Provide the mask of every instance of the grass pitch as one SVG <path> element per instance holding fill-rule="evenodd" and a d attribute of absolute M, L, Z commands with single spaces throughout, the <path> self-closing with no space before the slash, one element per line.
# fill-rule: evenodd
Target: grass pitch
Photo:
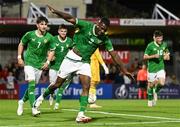
<path fill-rule="evenodd" d="M 111 126 L 120 127 L 140 127 L 138 126 L 145 127 L 180 127 L 180 100 L 158 100 L 157 106 L 150 108 L 147 107 L 147 100 L 98 100 L 96 103 L 104 107 L 97 109 L 92 109 L 88 108 L 86 114 L 88 116 L 93 118 L 92 122 L 84 124 L 82 123 L 76 123 L 75 120 L 79 107 L 79 100 L 62 100 L 62 103 L 60 105 L 60 109 L 56 111 L 53 110 L 53 106 L 49 106 L 48 100 L 44 102 L 41 107 L 41 115 L 38 117 L 32 117 L 31 113 L 31 109 L 28 101 L 24 106 L 24 113 L 21 117 L 16 115 L 17 104 L 17 100 L 0 100 L 0 127 L 77 127 L 81 126 L 90 127 L 113 127 Z"/>

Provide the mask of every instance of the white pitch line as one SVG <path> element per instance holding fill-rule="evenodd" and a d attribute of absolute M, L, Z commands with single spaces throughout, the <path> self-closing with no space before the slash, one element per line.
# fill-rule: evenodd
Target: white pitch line
<path fill-rule="evenodd" d="M 85 112 L 100 114 L 114 115 L 119 116 L 125 116 L 136 117 L 147 118 L 158 119 L 163 120 L 167 120 L 180 121 L 180 119 L 174 118 L 163 117 L 153 116 L 138 115 L 136 114 L 127 114 L 115 113 L 109 112 L 95 111 L 87 111 Z M 62 109 L 60 110 L 69 111 L 77 112 L 80 110 L 74 109 Z M 51 110 L 51 108 L 40 108 L 46 110 Z M 28 109 L 30 108 L 26 108 L 24 109 Z"/>
<path fill-rule="evenodd" d="M 101 114 L 113 115 L 120 116 L 128 116 L 132 117 L 130 116 L 134 117 L 149 118 L 155 119 L 168 120 L 173 120 L 176 121 L 174 120 L 180 121 L 180 119 L 174 118 L 161 117 L 155 116 L 147 116 L 143 115 L 129 114 L 114 113 L 109 112 L 95 111 L 88 111 L 86 112 Z M 63 109 L 61 110 L 70 111 L 76 111 L 76 112 L 80 110 L 72 109 Z"/>
<path fill-rule="evenodd" d="M 138 125 L 136 124 L 140 125 L 143 124 L 141 125 L 148 124 L 155 124 L 170 123 L 180 123 L 180 121 L 157 121 L 153 122 L 127 122 L 123 123 L 125 122 L 119 123 L 90 123 L 92 122 L 84 124 L 80 124 L 76 123 L 72 124 L 66 123 L 68 124 L 63 124 L 61 123 L 57 124 L 51 123 L 53 124 L 46 124 L 48 123 L 43 124 L 37 123 L 29 125 L 22 125 L 24 124 L 18 125 L 14 125 L 0 126 L 1 127 L 35 127 L 44 126 L 49 127 L 53 126 L 51 127 L 58 126 L 64 126 L 62 125 L 71 126 L 87 126 L 85 125 L 89 126 L 87 125 L 92 126 L 90 125 L 99 126 L 110 126 L 125 125 Z"/>

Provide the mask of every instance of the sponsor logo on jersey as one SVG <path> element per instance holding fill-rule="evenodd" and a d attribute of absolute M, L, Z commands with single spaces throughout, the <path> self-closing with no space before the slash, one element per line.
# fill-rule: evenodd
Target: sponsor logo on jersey
<path fill-rule="evenodd" d="M 59 43 L 56 43 L 56 46 L 59 46 Z"/>
<path fill-rule="evenodd" d="M 35 41 L 35 38 L 32 38 L 32 41 Z"/>

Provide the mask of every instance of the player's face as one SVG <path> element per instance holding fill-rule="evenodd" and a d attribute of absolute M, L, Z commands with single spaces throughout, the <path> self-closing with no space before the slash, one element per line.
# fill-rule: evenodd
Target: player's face
<path fill-rule="evenodd" d="M 161 44 L 163 40 L 163 36 L 156 36 L 158 37 L 154 37 L 154 41 L 159 44 Z"/>
<path fill-rule="evenodd" d="M 98 35 L 102 35 L 106 33 L 105 32 L 107 31 L 107 26 L 102 22 L 98 22 L 95 29 L 95 33 Z"/>
<path fill-rule="evenodd" d="M 37 24 L 37 26 L 38 30 L 42 32 L 46 32 L 46 31 L 48 27 L 47 23 L 43 21 Z"/>
<path fill-rule="evenodd" d="M 67 29 L 59 29 L 58 31 L 59 35 L 62 39 L 66 38 L 67 33 Z"/>

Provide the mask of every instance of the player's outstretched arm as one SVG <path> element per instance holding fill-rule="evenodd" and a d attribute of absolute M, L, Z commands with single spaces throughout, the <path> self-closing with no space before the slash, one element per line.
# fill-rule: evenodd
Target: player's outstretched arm
<path fill-rule="evenodd" d="M 115 64 L 119 67 L 121 72 L 122 72 L 131 79 L 134 80 L 135 80 L 133 75 L 129 72 L 127 70 L 124 66 L 124 65 L 120 58 L 115 52 L 116 51 L 109 51 L 110 54 Z"/>
<path fill-rule="evenodd" d="M 75 25 L 76 23 L 76 18 L 71 15 L 67 13 L 65 13 L 61 11 L 59 11 L 55 9 L 49 5 L 47 5 L 47 6 L 52 13 L 55 14 L 61 18 L 62 18 L 68 22 L 69 22 Z"/>

